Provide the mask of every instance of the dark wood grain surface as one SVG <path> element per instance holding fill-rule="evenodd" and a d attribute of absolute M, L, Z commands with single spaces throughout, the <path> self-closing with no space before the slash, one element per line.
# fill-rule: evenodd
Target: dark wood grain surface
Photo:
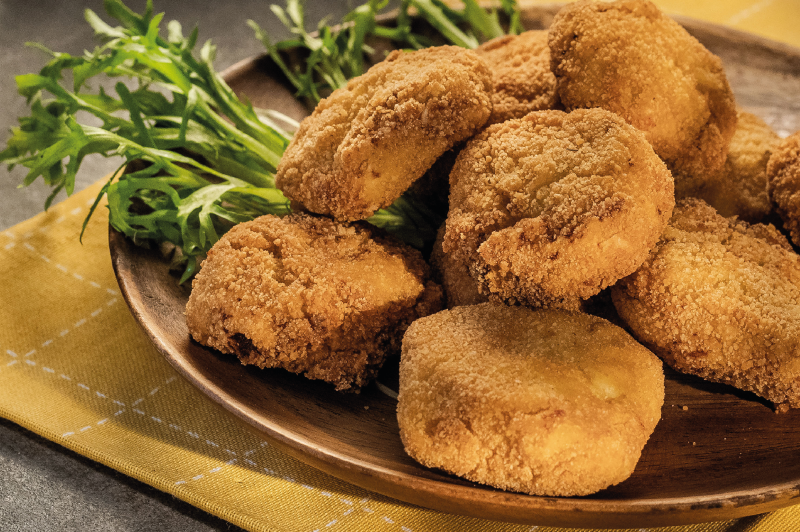
<path fill-rule="evenodd" d="M 189 288 L 180 285 L 157 254 L 136 247 L 112 229 L 109 237 L 113 263 L 124 295 L 135 316 L 163 354 L 187 379 L 293 456 L 313 466 L 358 485 L 415 504 L 454 513 L 537 525 L 627 527 L 695 523 L 758 514 L 800 502 L 800 410 L 777 415 L 766 402 L 751 394 L 667 370 L 666 399 L 660 423 L 645 448 L 637 468 L 628 480 L 591 496 L 574 498 L 536 497 L 498 491 L 422 467 L 404 454 L 395 415 L 396 401 L 372 385 L 357 395 L 335 393 L 330 386 L 278 370 L 258 370 L 241 366 L 237 360 L 191 342 L 183 317 Z M 762 117 L 783 136 L 800 128 L 800 51 L 739 32 L 689 20 L 679 22 L 722 59 L 740 106 Z M 255 105 L 274 108 L 299 119 L 307 112 L 280 82 L 280 75 L 263 58 L 241 62 L 226 73 L 233 88 L 246 95 Z M 551 7 L 526 10 L 524 21 L 528 28 L 546 27 L 554 11 Z M 380 380 L 391 387 L 396 378 L 396 361 L 389 360 Z"/>

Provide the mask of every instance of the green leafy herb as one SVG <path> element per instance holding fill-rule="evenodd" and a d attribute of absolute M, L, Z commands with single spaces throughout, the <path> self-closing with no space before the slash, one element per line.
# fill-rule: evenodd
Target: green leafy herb
<path fill-rule="evenodd" d="M 402 0 L 397 16 L 383 24 L 378 22 L 379 13 L 388 5 L 388 0 L 370 0 L 347 14 L 338 25 L 331 27 L 321 21 L 314 35 L 306 32 L 302 0 L 287 0 L 285 9 L 273 4 L 271 10 L 294 37 L 274 44 L 267 33 L 253 20 L 247 20 L 256 36 L 264 45 L 269 55 L 281 69 L 297 90 L 296 96 L 317 104 L 325 93 L 344 86 L 348 79 L 363 74 L 366 55 L 375 51 L 366 43 L 371 39 L 382 39 L 390 41 L 396 46 L 417 49 L 432 45 L 430 38 L 413 32 L 411 12 L 415 12 L 450 43 L 467 48 L 476 48 L 482 42 L 505 34 L 500 22 L 498 10 L 487 10 L 481 7 L 476 0 L 464 0 L 464 10 L 455 10 L 440 0 Z M 509 33 L 517 34 L 522 31 L 516 0 L 502 0 L 501 9 L 509 20 Z M 289 49 L 305 53 L 305 61 L 289 64 L 281 53 Z"/>
<path fill-rule="evenodd" d="M 47 50 L 53 59 L 37 74 L 17 76 L 18 91 L 28 99 L 32 115 L 21 119 L 0 158 L 10 166 L 21 165 L 29 169 L 22 185 L 28 185 L 41 176 L 53 189 L 46 206 L 61 189 L 72 194 L 77 170 L 86 154 L 121 155 L 132 171 L 110 179 L 100 194 L 108 194 L 110 225 L 133 239 L 175 243 L 187 261 L 186 277 L 194 272 L 197 261 L 231 225 L 267 213 L 288 213 L 288 202 L 274 186 L 274 172 L 291 137 L 278 129 L 264 123 L 249 104 L 241 102 L 213 68 L 214 48 L 209 42 L 202 46 L 198 58 L 193 54 L 198 31 L 185 38 L 178 22 L 169 22 L 166 40 L 159 35 L 163 14 L 154 15 L 150 1 L 143 16 L 133 12 L 118 0 L 105 0 L 106 11 L 122 25 L 114 28 L 88 9 L 85 17 L 105 44 L 79 57 Z M 115 85 L 115 94 L 87 91 L 87 83 L 99 74 L 132 79 L 131 87 L 121 81 Z M 103 124 L 97 127 L 80 123 L 75 116 L 82 111 L 94 115 Z M 71 71 L 72 87 L 66 86 L 64 72 Z"/>
<path fill-rule="evenodd" d="M 246 21 L 254 30 L 257 38 L 262 41 L 269 55 L 287 76 L 292 84 L 298 88 L 297 96 L 317 102 L 321 99 L 319 88 L 321 84 L 327 88 L 334 89 L 344 86 L 348 79 L 361 75 L 364 70 L 364 51 L 369 49 L 365 44 L 365 38 L 374 32 L 377 12 L 386 6 L 387 0 L 372 0 L 350 12 L 344 19 L 345 23 L 337 29 L 333 29 L 321 22 L 313 35 L 306 31 L 303 7 L 301 0 L 289 0 L 285 9 L 273 4 L 270 9 L 295 37 L 273 45 L 267 34 L 252 20 Z M 303 50 L 308 52 L 302 64 L 288 66 L 280 52 L 288 49 Z M 317 77 L 322 77 L 322 84 L 315 81 Z"/>

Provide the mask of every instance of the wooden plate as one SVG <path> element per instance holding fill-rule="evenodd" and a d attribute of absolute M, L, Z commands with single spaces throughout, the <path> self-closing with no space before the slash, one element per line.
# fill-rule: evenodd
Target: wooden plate
<path fill-rule="evenodd" d="M 394 400 L 372 385 L 357 395 L 336 394 L 330 386 L 277 370 L 254 370 L 191 341 L 183 317 L 189 289 L 179 285 L 157 253 L 142 250 L 111 229 L 109 246 L 120 287 L 133 313 L 162 354 L 192 383 L 291 455 L 312 466 L 357 485 L 411 503 L 442 511 L 510 522 L 573 527 L 628 527 L 670 525 L 728 519 L 770 511 L 800 502 L 800 411 L 779 415 L 756 396 L 667 371 L 666 401 L 661 420 L 645 449 L 634 474 L 625 482 L 585 498 L 537 497 L 508 493 L 481 486 L 420 466 L 405 454 L 398 433 Z M 800 50 L 721 27 L 680 19 L 686 28 L 722 59 L 740 105 L 763 118 L 784 135 L 800 128 Z M 258 106 L 277 109 L 299 119 L 307 113 L 280 81 L 279 73 L 264 59 L 249 59 L 225 72 L 231 86 Z M 531 29 L 546 27 L 557 8 L 527 8 L 523 22 Z M 389 361 L 382 378 L 390 387 L 397 361 Z"/>

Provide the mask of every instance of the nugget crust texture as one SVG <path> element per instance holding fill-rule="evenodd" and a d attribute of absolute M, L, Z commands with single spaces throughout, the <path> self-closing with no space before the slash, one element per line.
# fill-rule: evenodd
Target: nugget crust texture
<path fill-rule="evenodd" d="M 794 244 L 800 246 L 800 131 L 799 131 L 781 141 L 775 148 L 770 158 L 767 169 L 768 191 L 769 196 L 789 233 Z"/>
<path fill-rule="evenodd" d="M 645 0 L 619 0 L 611 3 L 583 0 L 566 6 L 556 16 L 550 30 L 551 67 L 558 80 L 558 94 L 566 109 L 602 107 L 618 114 L 639 130 L 643 131 L 656 152 L 674 173 L 676 195 L 680 198 L 695 190 L 723 166 L 736 123 L 735 101 L 720 60 L 650 2 Z"/>
<path fill-rule="evenodd" d="M 740 110 L 737 114 L 737 129 L 731 141 L 725 165 L 717 177 L 709 181 L 697 195 L 716 209 L 719 214 L 725 217 L 737 216 L 746 221 L 753 223 L 764 219 L 771 211 L 771 204 L 768 196 L 766 170 L 773 149 L 781 139 L 763 120 L 752 114 Z"/>
<path fill-rule="evenodd" d="M 379 209 L 392 203 L 446 151 L 458 142 L 467 138 L 485 123 L 491 111 L 492 78 L 488 68 L 474 52 L 450 45 L 411 52 L 394 51 L 385 59 L 320 102 L 310 116 L 304 119 L 282 158 L 277 170 L 276 183 L 286 196 L 302 205 L 311 212 L 329 215 L 341 220 L 365 219 Z"/>
<path fill-rule="evenodd" d="M 493 39 L 479 46 L 475 51 L 485 61 L 493 75 L 494 87 L 492 98 L 493 108 L 487 124 L 499 123 L 512 118 L 520 118 L 532 111 L 553 109 L 557 104 L 556 79 L 550 69 L 550 51 L 548 45 L 548 32 L 544 30 L 533 30 L 517 35 L 508 35 Z"/>
<path fill-rule="evenodd" d="M 669 225 L 648 259 L 636 273 L 624 279 L 612 288 L 612 297 L 617 311 L 636 336 L 676 370 L 751 391 L 775 403 L 779 411 L 800 406 L 800 257 L 793 252 L 786 238 L 770 225 L 750 224 L 731 218 L 723 218 L 701 200 L 688 199 L 678 203 Z"/>
<path fill-rule="evenodd" d="M 428 268 L 419 253 L 365 224 L 348 224 L 296 214 L 283 218 L 265 216 L 237 225 L 213 246 L 194 281 L 186 313 L 189 330 L 195 341 L 225 353 L 237 355 L 242 363 L 263 367 L 277 367 L 333 383 L 337 390 L 357 389 L 374 377 L 387 355 L 399 351 L 403 332 L 413 320 L 441 309 L 442 295 L 440 287 L 429 280 Z"/>
<path fill-rule="evenodd" d="M 472 277 L 466 264 L 453 259 L 452 255 L 445 253 L 442 248 L 445 231 L 444 223 L 437 232 L 430 259 L 430 264 L 437 282 L 442 286 L 445 296 L 447 308 L 453 308 L 457 306 L 477 304 L 488 301 L 488 297 L 480 293 L 476 280 Z"/>
<path fill-rule="evenodd" d="M 460 154 L 450 175 L 451 195 L 443 251 L 466 265 L 482 289 L 496 300 L 529 305 L 577 308 L 577 300 L 588 298 L 633 271 L 644 261 L 668 220 L 674 204 L 672 177 L 643 136 L 614 113 L 598 109 L 571 112 L 543 111 L 491 126 L 471 140 Z"/>
<path fill-rule="evenodd" d="M 401 359 L 398 416 L 401 437 L 407 453 L 425 466 L 433 467 L 498 488 L 537 495 L 566 496 L 590 494 L 626 479 L 632 474 L 642 450 L 660 418 L 664 397 L 664 379 L 661 361 L 620 328 L 595 316 L 554 309 L 537 310 L 488 303 L 459 307 L 415 321 L 404 336 Z"/>

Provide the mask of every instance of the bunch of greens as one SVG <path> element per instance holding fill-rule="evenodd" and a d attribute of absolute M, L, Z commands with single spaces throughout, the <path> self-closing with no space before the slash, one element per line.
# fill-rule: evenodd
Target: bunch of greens
<path fill-rule="evenodd" d="M 61 189 L 72 194 L 78 169 L 87 154 L 120 155 L 134 171 L 109 179 L 93 207 L 93 212 L 103 194 L 108 195 L 110 225 L 133 239 L 174 243 L 187 263 L 184 279 L 196 270 L 197 260 L 231 225 L 265 213 L 288 213 L 288 201 L 274 186 L 274 172 L 290 139 L 286 133 L 261 121 L 250 105 L 242 103 L 212 67 L 215 49 L 207 42 L 196 59 L 192 54 L 198 31 L 185 38 L 177 21 L 169 22 L 167 39 L 158 36 L 163 14 L 154 15 L 150 2 L 142 16 L 133 12 L 118 0 L 105 0 L 106 11 L 123 25 L 112 28 L 88 9 L 85 17 L 105 44 L 79 57 L 48 51 L 53 59 L 37 74 L 17 76 L 18 91 L 28 99 L 32 115 L 21 119 L 0 158 L 10 166 L 20 164 L 30 169 L 22 185 L 28 185 L 40 176 L 53 190 L 46 207 Z M 136 81 L 133 88 L 120 81 L 115 86 L 115 93 L 83 91 L 88 81 L 99 74 L 115 77 L 124 76 Z M 101 126 L 85 125 L 75 117 L 85 111 L 100 120 Z M 71 91 L 63 80 L 65 70 L 72 75 Z"/>
<path fill-rule="evenodd" d="M 173 243 L 177 259 L 186 265 L 182 281 L 192 277 L 202 256 L 232 225 L 269 213 L 281 215 L 290 212 L 288 201 L 274 185 L 274 173 L 291 136 L 278 125 L 292 122 L 276 112 L 259 112 L 238 98 L 213 67 L 215 47 L 206 41 L 196 58 L 197 28 L 186 38 L 178 21 L 168 23 L 166 39 L 159 34 L 163 14 L 155 14 L 150 0 L 143 14 L 134 13 L 119 0 L 104 0 L 105 11 L 121 25 L 113 28 L 89 9 L 85 17 L 104 44 L 78 57 L 37 46 L 53 57 L 40 73 L 17 76 L 18 90 L 29 102 L 32 115 L 21 118 L 0 158 L 10 168 L 19 164 L 29 169 L 22 185 L 28 185 L 40 177 L 53 189 L 45 208 L 62 189 L 72 194 L 79 165 L 87 155 L 121 156 L 124 162 L 101 190 L 84 223 L 84 228 L 103 196 L 107 194 L 110 225 L 137 242 Z M 390 39 L 401 46 L 424 47 L 428 41 L 411 31 L 410 8 L 414 8 L 449 40 L 465 46 L 477 46 L 476 31 L 485 39 L 502 33 L 496 13 L 484 11 L 472 0 L 467 0 L 464 11 L 455 11 L 437 0 L 404 0 L 394 25 L 380 26 L 376 17 L 387 1 L 371 0 L 352 11 L 336 29 L 321 24 L 316 35 L 305 32 L 302 2 L 289 0 L 286 9 L 271 7 L 296 38 L 272 45 L 264 32 L 251 22 L 273 58 L 297 87 L 299 96 L 318 102 L 321 91 L 341 87 L 349 78 L 363 73 L 368 38 Z M 432 240 L 443 214 L 405 196 L 368 220 L 418 247 Z M 89 89 L 90 80 L 101 75 L 128 79 L 116 83 L 113 94 Z M 308 51 L 302 64 L 288 64 L 280 52 L 289 48 Z M 519 31 L 518 13 L 512 0 L 504 0 L 503 8 L 510 17 L 512 31 Z M 89 113 L 99 125 L 88 125 L 78 120 L 78 113 Z M 459 23 L 475 29 L 463 32 Z"/>
<path fill-rule="evenodd" d="M 484 41 L 507 34 L 517 34 L 522 31 L 519 10 L 515 0 L 502 0 L 499 6 L 509 21 L 507 32 L 500 25 L 499 10 L 487 10 L 481 7 L 476 0 L 464 0 L 464 10 L 453 9 L 440 0 L 402 0 L 398 11 L 391 17 L 380 17 L 379 12 L 388 6 L 388 0 L 371 0 L 348 13 L 338 25 L 331 27 L 321 20 L 314 35 L 306 31 L 302 0 L 288 0 L 285 9 L 273 4 L 270 9 L 295 37 L 273 44 L 268 35 L 254 20 L 247 20 L 257 37 L 264 45 L 269 55 L 281 69 L 297 90 L 296 96 L 317 103 L 321 98 L 321 94 L 344 86 L 348 79 L 361 75 L 364 71 L 366 57 L 374 51 L 367 41 L 374 40 L 389 40 L 394 46 L 420 49 L 435 44 L 429 37 L 413 32 L 413 11 L 426 21 L 434 31 L 452 44 L 473 49 Z M 281 53 L 287 50 L 306 52 L 304 61 L 288 65 Z"/>

